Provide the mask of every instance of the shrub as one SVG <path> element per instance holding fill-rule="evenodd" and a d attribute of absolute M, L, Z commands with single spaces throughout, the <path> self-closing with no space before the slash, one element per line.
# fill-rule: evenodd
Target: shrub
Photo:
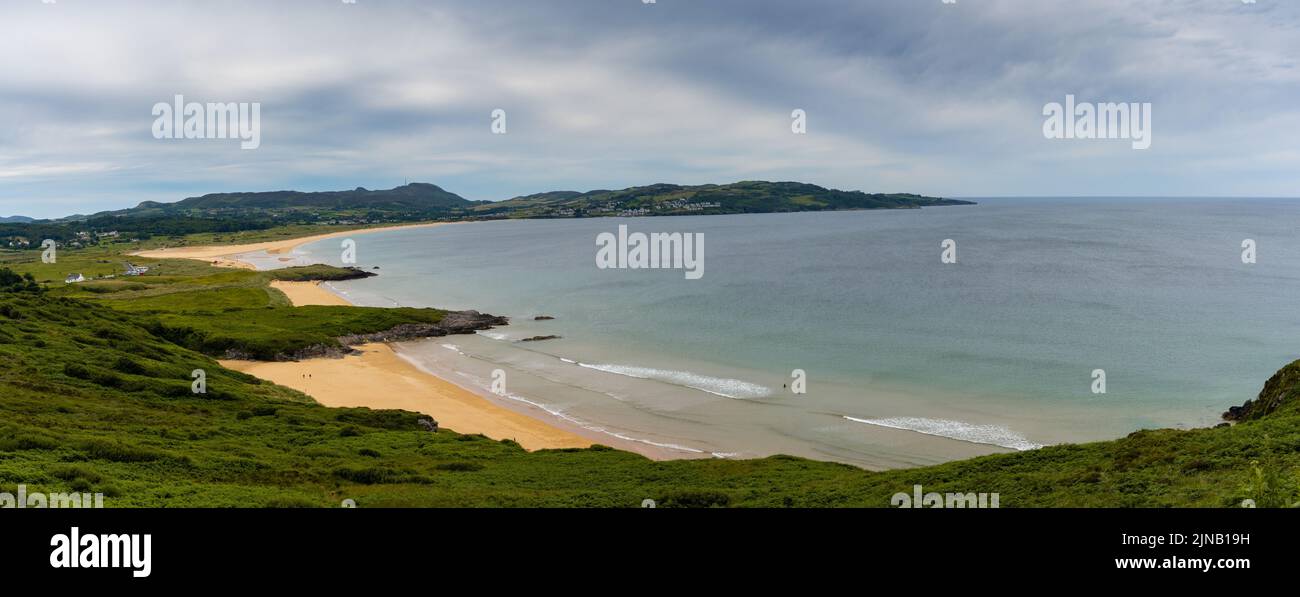
<path fill-rule="evenodd" d="M 729 495 L 718 491 L 702 490 L 682 491 L 668 494 L 657 504 L 662 507 L 696 508 L 724 507 L 730 505 L 731 499 Z"/>
<path fill-rule="evenodd" d="M 54 471 L 53 474 L 56 478 L 72 481 L 80 479 L 93 483 L 97 483 L 103 481 L 103 476 L 92 469 L 80 466 L 69 466 Z"/>
<path fill-rule="evenodd" d="M 334 470 L 333 474 L 338 478 L 356 483 L 368 485 L 374 484 L 397 483 L 401 482 L 403 476 L 398 472 L 388 467 L 372 467 L 361 469 L 355 469 L 348 467 L 341 467 Z"/>
<path fill-rule="evenodd" d="M 119 442 L 103 440 L 91 440 L 82 445 L 82 449 L 89 458 L 119 462 L 150 462 L 160 459 L 163 455 L 157 452 Z"/>

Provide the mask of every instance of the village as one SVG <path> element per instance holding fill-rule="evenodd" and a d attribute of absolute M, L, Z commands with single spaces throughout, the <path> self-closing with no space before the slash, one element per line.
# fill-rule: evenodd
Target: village
<path fill-rule="evenodd" d="M 86 278 L 82 273 L 69 273 L 65 279 L 65 284 L 81 283 L 89 280 L 100 279 L 98 280 L 112 279 L 116 278 L 116 274 L 110 274 L 94 278 Z M 150 268 L 145 266 L 137 266 L 129 262 L 124 262 L 125 269 L 123 275 L 130 277 L 143 275 L 148 272 Z"/>

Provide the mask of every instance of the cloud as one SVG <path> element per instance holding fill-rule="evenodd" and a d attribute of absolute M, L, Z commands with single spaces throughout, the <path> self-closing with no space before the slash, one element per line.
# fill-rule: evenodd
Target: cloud
<path fill-rule="evenodd" d="M 841 188 L 949 195 L 1296 195 L 1300 174 L 1292 134 L 1299 119 L 1300 6 L 1275 0 L 1248 5 L 1212 0 L 1025 2 L 1021 0 L 897 1 L 660 1 L 650 6 L 634 0 L 320 2 L 316 1 L 35 2 L 0 0 L 0 52 L 15 59 L 0 62 L 0 212 L 54 217 L 219 191 L 388 187 L 407 179 L 432 181 L 473 199 L 498 199 L 543 190 L 613 188 L 655 182 L 703 183 L 750 179 L 799 180 Z M 1048 141 L 1041 136 L 1041 107 L 1068 94 L 1090 101 L 1152 102 L 1155 118 L 1153 147 L 1139 153 L 1125 143 Z M 151 107 L 178 94 L 199 102 L 261 102 L 262 148 L 244 152 L 235 141 L 153 139 Z M 809 135 L 790 134 L 790 111 L 807 110 Z M 490 112 L 506 109 L 509 135 L 491 135 Z"/>

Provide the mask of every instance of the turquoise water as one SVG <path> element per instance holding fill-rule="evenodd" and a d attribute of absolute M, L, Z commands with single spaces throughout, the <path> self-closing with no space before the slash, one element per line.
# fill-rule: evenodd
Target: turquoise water
<path fill-rule="evenodd" d="M 1294 297 L 1300 296 L 1300 248 L 1294 243 L 1300 200 L 1099 199 L 977 199 L 980 205 L 891 211 L 488 222 L 357 235 L 358 266 L 382 268 L 379 277 L 334 285 L 358 304 L 471 308 L 512 317 L 513 325 L 476 337 L 455 337 L 404 348 L 403 353 L 453 380 L 482 386 L 495 368 L 506 371 L 513 396 L 602 433 L 704 454 L 749 456 L 784 451 L 878 467 L 936 462 L 969 454 L 1122 436 L 1140 427 L 1210 425 L 1227 406 L 1252 398 L 1273 371 L 1300 356 Z M 598 269 L 595 237 L 621 224 L 633 231 L 701 233 L 704 237 L 704 276 L 688 281 L 680 270 Z M 303 246 L 303 258 L 338 264 L 338 239 Z M 796 368 L 807 372 L 808 392 L 799 396 L 784 388 Z M 940 262 L 942 240 L 957 241 L 957 264 Z M 1257 241 L 1258 263 L 1242 264 L 1242 240 Z M 1092 393 L 1093 369 L 1106 370 L 1106 394 Z M 517 339 L 540 334 L 560 334 L 564 339 L 520 344 Z M 556 317 L 555 321 L 531 321 L 539 313 Z"/>

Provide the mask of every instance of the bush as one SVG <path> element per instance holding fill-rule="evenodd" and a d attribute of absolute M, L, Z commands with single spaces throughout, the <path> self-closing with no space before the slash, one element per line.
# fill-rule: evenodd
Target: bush
<path fill-rule="evenodd" d="M 143 375 L 147 372 L 144 366 L 129 358 L 122 356 L 113 364 L 113 369 L 122 373 L 137 375 Z"/>
<path fill-rule="evenodd" d="M 82 445 L 82 449 L 89 458 L 127 463 L 156 461 L 164 456 L 160 453 L 123 443 L 103 440 L 91 440 Z"/>
<path fill-rule="evenodd" d="M 45 436 L 30 434 L 23 434 L 12 438 L 4 439 L 0 439 L 0 452 L 5 451 L 32 450 L 53 450 L 60 446 L 55 439 Z"/>
<path fill-rule="evenodd" d="M 392 483 L 398 483 L 402 481 L 403 475 L 393 469 L 385 467 L 372 467 L 361 469 L 355 469 L 347 467 L 341 467 L 333 471 L 334 476 L 344 480 L 366 485 Z"/>
<path fill-rule="evenodd" d="M 404 431 L 418 429 L 417 422 L 421 415 L 411 412 L 396 410 L 374 410 L 366 408 L 349 409 L 336 415 L 336 421 L 374 428 L 398 431 Z"/>
<path fill-rule="evenodd" d="M 724 507 L 730 505 L 731 499 L 729 495 L 718 491 L 699 490 L 695 491 L 683 491 L 669 494 L 657 504 L 662 507 L 696 508 Z"/>
<path fill-rule="evenodd" d="M 72 481 L 80 479 L 93 483 L 98 483 L 103 480 L 103 476 L 94 470 L 85 467 L 77 466 L 69 466 L 54 471 L 53 474 L 56 478 Z"/>
<path fill-rule="evenodd" d="M 450 462 L 438 464 L 435 468 L 438 470 L 454 472 L 470 472 L 482 470 L 485 466 L 481 464 L 473 462 Z"/>

